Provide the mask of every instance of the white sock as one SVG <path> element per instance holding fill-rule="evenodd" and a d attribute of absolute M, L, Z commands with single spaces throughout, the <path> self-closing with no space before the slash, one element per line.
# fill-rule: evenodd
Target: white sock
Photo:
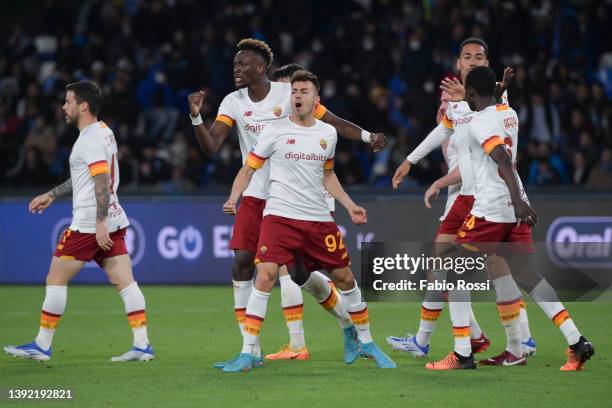
<path fill-rule="evenodd" d="M 472 354 L 470 338 L 470 313 L 471 307 L 470 296 L 470 292 L 466 290 L 449 290 L 449 311 L 453 329 L 454 343 L 454 351 L 461 356 L 468 357 Z"/>
<path fill-rule="evenodd" d="M 232 280 L 233 284 L 234 302 L 234 308 L 236 319 L 241 333 L 244 337 L 244 324 L 247 304 L 254 285 L 252 280 L 244 281 L 238 281 Z M 254 347 L 253 354 L 261 358 L 261 349 L 258 337 Z"/>
<path fill-rule="evenodd" d="M 472 308 L 470 306 L 470 338 L 473 339 L 479 339 L 482 337 L 483 333 L 477 321 Z"/>
<path fill-rule="evenodd" d="M 137 282 L 134 282 L 118 293 L 124 302 L 125 311 L 128 317 L 128 320 L 133 332 L 133 345 L 138 348 L 144 349 L 148 346 L 149 342 L 147 333 L 145 299 L 142 292 L 138 286 Z"/>
<path fill-rule="evenodd" d="M 505 328 L 507 339 L 507 351 L 518 357 L 523 355 L 521 343 L 520 314 L 520 310 L 521 292 L 511 275 L 507 275 L 500 278 L 494 279 L 493 283 L 497 296 L 498 311 L 502 324 Z"/>
<path fill-rule="evenodd" d="M 434 290 L 426 291 L 425 299 L 422 303 L 419 327 L 416 337 L 417 344 L 421 346 L 427 346 L 430 342 L 430 338 L 437 325 L 438 319 L 444 307 L 444 299 L 441 291 Z"/>
<path fill-rule="evenodd" d="M 356 327 L 359 339 L 363 343 L 371 343 L 373 340 L 369 329 L 370 325 L 368 312 L 366 303 L 361 300 L 361 292 L 356 282 L 355 283 L 355 287 L 348 291 L 344 291 L 340 290 L 342 301 L 352 320 L 355 327 Z"/>
<path fill-rule="evenodd" d="M 521 303 L 520 317 L 521 337 L 521 341 L 523 342 L 527 342 L 531 337 L 528 316 L 526 309 L 524 300 L 522 300 Z"/>
<path fill-rule="evenodd" d="M 340 297 L 339 297 L 334 289 L 335 287 L 331 281 L 323 273 L 316 271 L 311 273 L 309 278 L 302 287 L 302 289 L 311 294 L 323 308 L 336 318 L 341 329 L 345 329 L 353 325 L 353 323 L 350 316 L 346 310 Z"/>
<path fill-rule="evenodd" d="M 252 354 L 258 356 L 254 353 L 256 352 L 255 347 L 258 343 L 259 333 L 267 312 L 267 306 L 270 295 L 270 293 L 262 292 L 254 288 L 253 288 L 247 304 L 244 326 L 242 353 Z"/>
<path fill-rule="evenodd" d="M 546 314 L 561 331 L 566 339 L 568 345 L 572 345 L 578 342 L 581 335 L 575 324 L 562 304 L 559 300 L 553 287 L 543 278 L 534 288 L 530 293 L 534 299 Z"/>
<path fill-rule="evenodd" d="M 289 345 L 292 350 L 299 350 L 305 347 L 305 343 L 303 321 L 303 299 L 300 287 L 293 281 L 289 275 L 284 275 L 279 278 L 281 295 L 281 305 L 290 336 L 290 341 Z"/>
<path fill-rule="evenodd" d="M 38 346 L 44 350 L 48 350 L 51 346 L 53 337 L 58 323 L 66 308 L 67 296 L 67 286 L 59 286 L 47 285 L 45 292 L 46 292 L 41 314 L 39 331 L 35 341 Z"/>

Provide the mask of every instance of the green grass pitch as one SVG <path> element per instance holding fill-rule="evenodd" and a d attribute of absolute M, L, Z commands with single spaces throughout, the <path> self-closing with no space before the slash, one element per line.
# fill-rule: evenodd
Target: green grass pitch
<path fill-rule="evenodd" d="M 416 360 L 405 354 L 391 353 L 399 368 L 395 370 L 380 370 L 370 361 L 360 359 L 350 367 L 342 362 L 342 338 L 337 323 L 305 293 L 305 327 L 307 343 L 312 356 L 310 361 L 267 362 L 264 367 L 249 373 L 224 373 L 212 367 L 213 362 L 234 356 L 240 350 L 241 340 L 234 319 L 231 287 L 143 287 L 147 302 L 149 335 L 157 355 L 156 360 L 146 363 L 110 363 L 110 357 L 125 352 L 131 345 L 131 334 L 120 299 L 111 287 L 73 286 L 68 293 L 68 306 L 54 339 L 54 353 L 51 362 L 41 363 L 0 355 L 0 406 L 103 407 L 331 407 L 502 407 L 507 406 L 562 407 L 568 406 L 603 407 L 611 401 L 612 303 L 575 303 L 565 305 L 581 330 L 595 345 L 596 353 L 583 372 L 560 372 L 566 346 L 563 337 L 535 304 L 527 303 L 532 332 L 539 350 L 526 367 L 478 367 L 475 371 L 431 372 L 424 369 L 425 359 Z M 43 287 L 0 286 L 0 345 L 21 344 L 34 339 L 44 292 Z M 386 334 L 402 335 L 406 330 L 417 330 L 419 305 L 415 303 L 371 303 L 369 307 L 373 335 L 378 344 L 387 351 Z M 262 330 L 262 343 L 265 352 L 273 352 L 289 338 L 280 308 L 279 292 L 276 288 L 268 306 L 268 315 Z M 503 350 L 504 336 L 493 304 L 476 303 L 473 307 L 481 325 L 493 343 L 486 356 Z M 7 389 L 68 389 L 73 390 L 73 401 L 8 401 Z M 448 313 L 445 309 L 432 340 L 430 359 L 440 359 L 451 349 L 452 341 Z"/>

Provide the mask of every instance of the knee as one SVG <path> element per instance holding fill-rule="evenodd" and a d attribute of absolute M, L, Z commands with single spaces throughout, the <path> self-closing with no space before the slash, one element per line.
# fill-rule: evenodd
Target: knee
<path fill-rule="evenodd" d="M 332 275 L 334 279 L 336 285 L 339 289 L 343 291 L 347 291 L 351 290 L 355 288 L 356 282 L 352 273 L 349 268 L 343 270 L 335 271 Z"/>
<path fill-rule="evenodd" d="M 244 253 L 244 251 L 241 251 L 236 253 L 236 254 L 232 268 L 232 276 L 234 280 L 241 281 L 245 281 L 253 279 L 254 265 L 254 256 L 250 253 Z"/>

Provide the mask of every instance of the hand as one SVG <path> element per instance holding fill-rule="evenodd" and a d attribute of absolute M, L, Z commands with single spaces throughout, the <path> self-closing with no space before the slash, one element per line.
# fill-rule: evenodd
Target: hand
<path fill-rule="evenodd" d="M 236 204 L 234 200 L 230 199 L 228 199 L 228 200 L 223 206 L 223 210 L 224 214 L 229 215 L 235 215 L 236 213 Z"/>
<path fill-rule="evenodd" d="M 378 152 L 383 150 L 387 147 L 388 143 L 388 141 L 384 133 L 371 133 L 370 138 L 370 147 L 373 152 Z"/>
<path fill-rule="evenodd" d="M 355 205 L 355 206 L 349 209 L 349 214 L 353 223 L 357 225 L 362 225 L 367 223 L 367 211 L 363 208 Z"/>
<path fill-rule="evenodd" d="M 439 194 L 440 190 L 436 185 L 436 183 L 433 183 L 427 190 L 425 193 L 424 197 L 424 201 L 425 205 L 428 209 L 431 209 L 430 200 L 434 200 L 437 199 Z"/>
<path fill-rule="evenodd" d="M 506 67 L 504 71 L 501 86 L 503 90 L 507 90 L 509 88 L 514 76 L 514 72 L 513 68 L 509 67 Z"/>
<path fill-rule="evenodd" d="M 392 179 L 392 183 L 393 189 L 397 189 L 409 172 L 412 164 L 407 160 L 405 160 L 397 169 Z"/>
<path fill-rule="evenodd" d="M 536 226 L 537 224 L 538 217 L 535 211 L 531 208 L 529 204 L 521 199 L 520 199 L 513 203 L 514 207 L 515 214 L 517 221 L 517 227 L 522 223 L 532 226 Z"/>
<path fill-rule="evenodd" d="M 188 94 L 188 98 L 190 113 L 192 117 L 196 117 L 199 115 L 202 108 L 205 92 L 201 90 L 196 92 Z"/>
<path fill-rule="evenodd" d="M 446 78 L 442 80 L 440 87 L 444 92 L 447 92 L 450 96 L 450 100 L 454 102 L 458 102 L 464 100 L 465 96 L 465 90 L 463 86 L 458 79 L 454 78 L 455 79 Z"/>
<path fill-rule="evenodd" d="M 32 213 L 38 212 L 40 214 L 48 207 L 54 202 L 55 198 L 48 193 L 45 193 L 34 198 L 29 204 L 29 211 Z"/>
<path fill-rule="evenodd" d="M 106 223 L 106 220 L 102 221 L 96 221 L 96 240 L 99 247 L 105 251 L 107 251 L 111 249 L 114 243 L 110 237 Z"/>

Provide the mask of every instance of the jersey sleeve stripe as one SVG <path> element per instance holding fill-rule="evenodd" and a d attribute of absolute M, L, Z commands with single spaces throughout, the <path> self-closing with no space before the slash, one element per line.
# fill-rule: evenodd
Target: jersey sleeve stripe
<path fill-rule="evenodd" d="M 324 170 L 332 170 L 334 166 L 334 158 L 331 158 L 326 161 L 324 166 Z"/>
<path fill-rule="evenodd" d="M 99 162 L 95 162 L 88 165 L 91 176 L 94 177 L 100 174 L 105 173 L 110 173 L 110 170 L 107 162 L 105 161 L 97 161 Z"/>
<path fill-rule="evenodd" d="M 509 105 L 505 103 L 501 104 L 497 104 L 496 107 L 496 111 L 504 111 L 509 109 Z"/>
<path fill-rule="evenodd" d="M 448 117 L 445 113 L 444 116 L 442 120 L 443 126 L 447 128 L 448 129 L 453 129 L 453 123 Z"/>
<path fill-rule="evenodd" d="M 482 146 L 486 154 L 489 155 L 494 148 L 499 145 L 503 145 L 504 144 L 500 136 L 496 135 L 494 135 L 486 139 L 482 144 Z"/>
<path fill-rule="evenodd" d="M 319 103 L 318 103 L 316 107 L 315 108 L 314 115 L 316 119 L 320 119 L 324 116 L 327 111 L 327 108 L 323 105 Z"/>
<path fill-rule="evenodd" d="M 251 151 L 247 157 L 246 164 L 250 167 L 254 169 L 260 169 L 263 165 L 266 159 L 262 158 L 258 156 L 254 153 L 252 152 Z"/>
<path fill-rule="evenodd" d="M 218 115 L 215 120 L 223 123 L 230 127 L 232 127 L 234 124 L 235 123 L 233 119 L 230 117 L 226 115 Z"/>

